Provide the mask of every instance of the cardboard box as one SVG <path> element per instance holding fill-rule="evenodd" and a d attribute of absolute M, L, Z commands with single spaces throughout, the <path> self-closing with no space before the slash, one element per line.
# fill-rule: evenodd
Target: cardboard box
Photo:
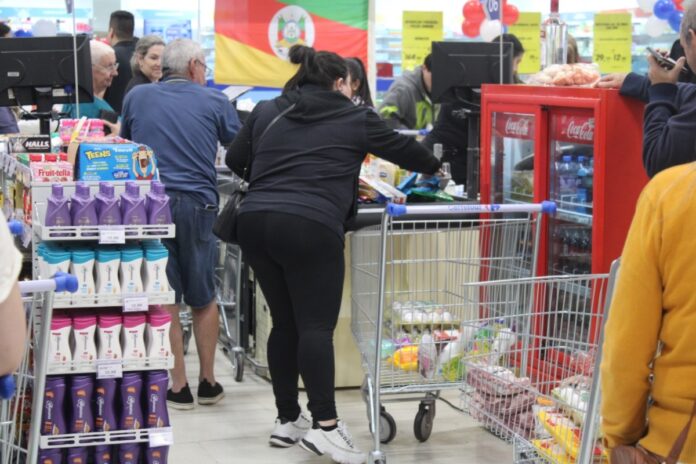
<path fill-rule="evenodd" d="M 130 142 L 125 142 L 115 138 L 112 143 L 106 142 L 96 142 L 84 141 L 71 143 L 68 150 L 69 161 L 74 163 L 76 180 L 92 181 L 150 180 L 156 177 L 156 161 L 153 151 L 147 146 Z"/>

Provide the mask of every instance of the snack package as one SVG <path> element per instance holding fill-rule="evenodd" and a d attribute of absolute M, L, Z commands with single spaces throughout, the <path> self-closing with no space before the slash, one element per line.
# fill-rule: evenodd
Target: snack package
<path fill-rule="evenodd" d="M 156 164 L 154 152 L 147 146 L 128 142 L 118 138 L 113 138 L 98 142 L 87 141 L 71 143 L 68 152 L 69 158 L 75 165 L 76 179 L 86 181 L 141 180 L 150 180 L 156 177 Z"/>
<path fill-rule="evenodd" d="M 575 460 L 566 454 L 563 448 L 552 439 L 537 439 L 530 442 L 540 454 L 551 462 L 558 464 L 574 464 Z"/>
<path fill-rule="evenodd" d="M 531 382 L 529 378 L 519 378 L 510 370 L 502 367 L 471 364 L 468 368 L 466 377 L 467 383 L 482 392 L 491 395 L 512 395 L 517 394 L 529 389 L 531 386 Z"/>
<path fill-rule="evenodd" d="M 582 433 L 580 428 L 576 426 L 574 422 L 561 413 L 542 409 L 538 411 L 538 418 L 545 428 L 556 442 L 560 445 L 571 458 L 576 459 L 579 453 L 581 435 Z M 608 456 L 604 449 L 596 445 L 593 451 L 593 456 L 595 459 Z"/>
<path fill-rule="evenodd" d="M 418 367 L 418 346 L 412 345 L 403 347 L 397 350 L 388 361 L 391 364 L 400 369 L 407 371 L 417 371 Z"/>
<path fill-rule="evenodd" d="M 540 72 L 532 76 L 527 83 L 531 85 L 562 86 L 576 86 L 591 87 L 601 78 L 597 64 L 577 63 L 576 64 L 554 65 L 549 66 Z"/>

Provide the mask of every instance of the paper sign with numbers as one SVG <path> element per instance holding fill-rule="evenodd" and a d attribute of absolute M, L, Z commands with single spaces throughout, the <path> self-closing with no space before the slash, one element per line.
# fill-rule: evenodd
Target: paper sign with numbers
<path fill-rule="evenodd" d="M 154 447 L 171 446 L 173 443 L 173 434 L 171 428 L 154 428 L 149 430 L 149 446 Z"/>
<path fill-rule="evenodd" d="M 541 37 L 540 33 L 541 27 L 541 13 L 527 12 L 521 12 L 518 21 L 513 25 L 509 27 L 509 32 L 515 35 L 523 45 L 525 52 L 518 71 L 521 74 L 533 74 L 539 72 L 541 67 Z"/>
<path fill-rule="evenodd" d="M 632 22 L 630 13 L 617 13 L 615 14 L 596 14 L 594 18 L 594 44 L 593 61 L 599 65 L 602 73 L 623 73 L 631 71 Z"/>
<path fill-rule="evenodd" d="M 123 378 L 123 365 L 121 360 L 99 359 L 101 360 L 97 360 L 97 379 L 106 379 Z"/>
<path fill-rule="evenodd" d="M 443 16 L 442 12 L 403 11 L 402 52 L 402 64 L 403 70 L 411 70 L 423 63 L 424 59 L 431 51 L 433 41 L 443 41 Z"/>

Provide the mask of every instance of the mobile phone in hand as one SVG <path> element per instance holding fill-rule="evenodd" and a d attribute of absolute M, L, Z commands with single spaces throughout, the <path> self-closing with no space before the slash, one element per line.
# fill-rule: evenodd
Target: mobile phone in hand
<path fill-rule="evenodd" d="M 646 50 L 655 58 L 659 65 L 665 69 L 669 70 L 673 69 L 676 65 L 676 61 L 675 61 L 667 56 L 665 56 L 650 47 L 646 47 Z M 686 69 L 682 68 L 682 73 L 686 73 Z"/>
<path fill-rule="evenodd" d="M 99 114 L 99 118 L 103 120 L 105 120 L 115 125 L 118 121 L 118 114 L 112 111 L 102 109 Z M 105 127 L 105 134 L 108 135 L 112 132 L 111 131 L 109 127 Z"/>

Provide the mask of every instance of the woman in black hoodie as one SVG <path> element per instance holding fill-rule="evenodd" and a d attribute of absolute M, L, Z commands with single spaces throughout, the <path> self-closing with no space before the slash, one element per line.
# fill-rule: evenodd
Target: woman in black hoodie
<path fill-rule="evenodd" d="M 250 186 L 239 212 L 237 235 L 244 257 L 252 267 L 270 307 L 273 326 L 268 342 L 268 360 L 278 414 L 269 443 L 286 448 L 300 441 L 303 448 L 317 454 L 329 454 L 336 463 L 362 464 L 366 457 L 354 446 L 345 426 L 337 417 L 334 393 L 334 364 L 333 335 L 340 309 L 344 276 L 344 223 L 355 214 L 359 171 L 364 157 L 369 152 L 414 171 L 434 175 L 441 165 L 431 152 L 412 139 L 395 133 L 369 108 L 354 105 L 349 98 L 351 94 L 350 77 L 345 60 L 332 52 L 318 52 L 305 46 L 294 46 L 290 51 L 290 60 L 300 66 L 297 73 L 286 85 L 284 94 L 273 100 L 257 105 L 227 153 L 226 163 L 240 177 L 251 157 Z M 304 415 L 298 402 L 298 378 L 300 374 L 306 387 L 313 424 Z"/>

